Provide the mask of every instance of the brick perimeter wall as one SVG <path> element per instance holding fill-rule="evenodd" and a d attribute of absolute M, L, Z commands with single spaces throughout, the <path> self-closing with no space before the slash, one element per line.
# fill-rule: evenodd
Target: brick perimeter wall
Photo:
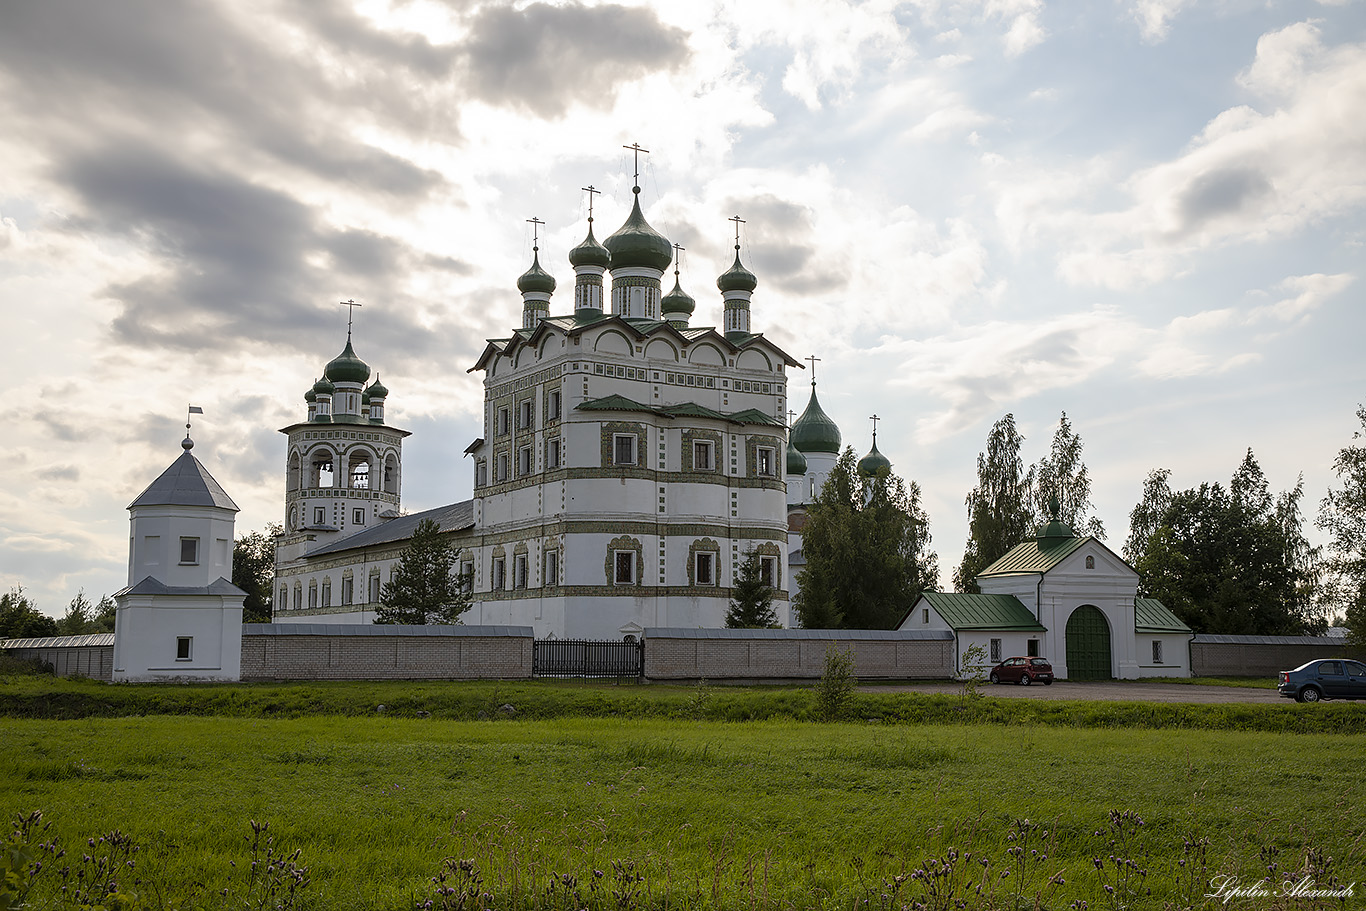
<path fill-rule="evenodd" d="M 532 636 L 412 636 L 284 635 L 243 635 L 241 677 L 245 681 L 273 680 L 494 679 L 526 679 L 532 676 L 533 640 Z"/>
<path fill-rule="evenodd" d="M 714 680 L 814 679 L 822 676 L 827 645 L 854 652 L 854 674 L 861 678 L 948 678 L 953 676 L 953 641 L 949 639 L 910 639 L 906 640 L 838 638 L 675 638 L 665 633 L 646 631 L 644 677 L 655 680 L 705 679 Z"/>
<path fill-rule="evenodd" d="M 1271 676 L 1281 671 L 1293 669 L 1309 661 L 1325 658 L 1346 657 L 1353 655 L 1342 639 L 1306 637 L 1283 643 L 1220 641 L 1203 641 L 1199 635 L 1191 643 L 1192 676 Z M 1223 636 L 1218 640 L 1233 640 L 1239 637 Z"/>

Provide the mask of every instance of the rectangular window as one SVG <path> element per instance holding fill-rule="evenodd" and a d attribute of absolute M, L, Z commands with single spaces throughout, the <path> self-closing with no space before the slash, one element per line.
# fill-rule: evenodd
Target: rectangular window
<path fill-rule="evenodd" d="M 514 589 L 525 589 L 528 585 L 528 558 L 526 554 L 519 554 L 514 557 Z"/>
<path fill-rule="evenodd" d="M 636 465 L 636 436 L 631 434 L 616 434 L 613 438 L 613 460 L 615 465 Z"/>
<path fill-rule="evenodd" d="M 713 444 L 708 441 L 695 441 L 693 449 L 693 469 L 700 471 L 709 471 L 714 469 Z"/>
<path fill-rule="evenodd" d="M 999 663 L 1002 659 L 1002 640 L 998 638 L 994 638 L 990 640 L 990 661 L 994 663 Z"/>
<path fill-rule="evenodd" d="M 547 420 L 557 420 L 560 418 L 561 404 L 561 393 L 557 390 L 553 390 L 549 392 L 547 404 Z"/>
<path fill-rule="evenodd" d="M 763 584 L 771 588 L 777 588 L 777 558 L 769 556 L 760 556 L 760 577 Z"/>
<path fill-rule="evenodd" d="M 462 592 L 469 593 L 473 591 L 474 570 L 474 566 L 473 562 L 466 562 L 461 564 L 460 587 Z"/>
<path fill-rule="evenodd" d="M 928 625 L 930 621 L 929 613 L 930 613 L 928 608 L 924 608 L 922 611 L 922 624 Z"/>
<path fill-rule="evenodd" d="M 519 449 L 518 458 L 518 473 L 519 477 L 524 477 L 533 473 L 533 450 L 530 446 Z"/>
<path fill-rule="evenodd" d="M 303 608 L 303 594 L 301 586 L 294 589 L 294 609 L 298 610 Z"/>
<path fill-rule="evenodd" d="M 614 583 L 619 584 L 635 584 L 635 551 L 615 551 L 614 556 Z"/>
<path fill-rule="evenodd" d="M 487 482 L 487 466 L 485 460 L 480 460 L 476 462 L 475 481 L 475 487 L 481 487 L 486 486 Z"/>
<path fill-rule="evenodd" d="M 317 608 L 317 594 L 318 594 L 316 586 L 310 584 L 308 596 L 308 605 L 310 609 Z"/>
<path fill-rule="evenodd" d="M 180 537 L 180 565 L 197 565 L 199 562 L 199 538 L 193 537 Z"/>
<path fill-rule="evenodd" d="M 496 480 L 499 482 L 505 482 L 508 477 L 508 457 L 506 453 L 497 455 L 497 465 Z"/>
<path fill-rule="evenodd" d="M 528 428 L 532 426 L 533 404 L 531 400 L 526 400 L 519 403 L 518 410 L 519 415 L 518 422 L 519 428 Z"/>
<path fill-rule="evenodd" d="M 288 607 L 288 588 L 283 585 L 279 591 L 277 604 L 282 609 Z"/>
<path fill-rule="evenodd" d="M 1152 659 L 1154 664 L 1159 664 L 1163 663 L 1162 650 L 1162 640 L 1152 640 Z"/>
<path fill-rule="evenodd" d="M 349 578 L 342 579 L 341 594 L 341 603 L 344 605 L 349 605 L 353 603 L 354 589 L 353 579 Z"/>
<path fill-rule="evenodd" d="M 353 511 L 353 525 L 365 525 L 365 512 L 363 508 L 355 508 Z"/>
<path fill-rule="evenodd" d="M 705 585 L 709 586 L 715 584 L 715 555 L 707 552 L 700 552 L 695 555 L 696 561 L 696 571 L 695 576 L 696 584 L 700 586 Z"/>
<path fill-rule="evenodd" d="M 759 476 L 769 477 L 774 475 L 775 450 L 768 447 L 757 447 L 756 452 L 757 472 Z"/>
<path fill-rule="evenodd" d="M 559 583 L 559 554 L 557 550 L 551 550 L 546 552 L 545 559 L 545 570 L 544 585 L 549 586 L 557 586 Z"/>
<path fill-rule="evenodd" d="M 491 590 L 498 591 L 505 589 L 505 559 L 502 557 L 495 557 L 492 562 L 491 573 Z"/>
<path fill-rule="evenodd" d="M 177 642 L 176 661 L 188 661 L 192 660 L 192 645 L 193 637 L 177 637 Z"/>
<path fill-rule="evenodd" d="M 500 407 L 497 413 L 497 434 L 501 436 L 509 433 L 509 411 L 507 407 Z"/>
<path fill-rule="evenodd" d="M 331 590 L 330 581 L 324 581 L 322 588 L 322 608 L 328 608 L 331 606 Z"/>
<path fill-rule="evenodd" d="M 546 445 L 546 465 L 547 469 L 558 469 L 560 466 L 560 439 L 550 439 Z"/>
<path fill-rule="evenodd" d="M 379 574 L 369 576 L 369 592 L 368 599 L 369 603 L 379 603 L 380 599 L 381 584 Z"/>
<path fill-rule="evenodd" d="M 1027 657 L 1039 657 L 1039 640 L 1035 639 L 1029 639 L 1027 642 Z"/>
<path fill-rule="evenodd" d="M 314 512 L 314 525 L 319 526 L 323 525 L 325 522 L 325 507 L 315 507 Z"/>

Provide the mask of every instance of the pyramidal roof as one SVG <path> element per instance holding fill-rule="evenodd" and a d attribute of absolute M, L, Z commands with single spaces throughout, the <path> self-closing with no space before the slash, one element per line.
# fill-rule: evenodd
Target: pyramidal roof
<path fill-rule="evenodd" d="M 240 511 L 237 506 L 207 470 L 191 453 L 188 448 L 130 504 L 128 508 L 162 505 L 205 506 Z"/>

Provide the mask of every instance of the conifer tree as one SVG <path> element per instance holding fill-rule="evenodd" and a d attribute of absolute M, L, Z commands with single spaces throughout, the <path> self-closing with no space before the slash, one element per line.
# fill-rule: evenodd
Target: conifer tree
<path fill-rule="evenodd" d="M 779 628 L 778 618 L 772 607 L 773 589 L 763 577 L 761 557 L 757 551 L 751 548 L 738 568 L 732 592 L 732 599 L 725 620 L 727 628 L 753 629 Z"/>
<path fill-rule="evenodd" d="M 471 598 L 464 581 L 452 573 L 458 552 L 434 520 L 426 519 L 418 523 L 408 545 L 401 554 L 392 577 L 383 587 L 380 607 L 374 622 L 378 624 L 459 624 L 459 616 L 471 607 Z"/>
<path fill-rule="evenodd" d="M 1366 407 L 1358 406 L 1356 415 L 1361 427 L 1352 434 L 1354 442 L 1339 451 L 1332 465 L 1342 487 L 1330 490 L 1320 504 L 1317 526 L 1331 535 L 1325 561 L 1326 579 L 1324 589 L 1325 599 L 1330 608 L 1344 613 L 1354 646 L 1366 647 L 1366 446 L 1359 442 L 1366 438 Z"/>

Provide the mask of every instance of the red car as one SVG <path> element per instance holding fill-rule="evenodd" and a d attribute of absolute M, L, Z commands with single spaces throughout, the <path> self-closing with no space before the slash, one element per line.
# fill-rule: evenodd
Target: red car
<path fill-rule="evenodd" d="M 990 671 L 989 678 L 992 684 L 1011 682 L 1027 686 L 1036 681 L 1049 685 L 1055 681 L 1052 665 L 1047 659 L 1039 657 L 1012 657 L 1001 662 Z"/>

